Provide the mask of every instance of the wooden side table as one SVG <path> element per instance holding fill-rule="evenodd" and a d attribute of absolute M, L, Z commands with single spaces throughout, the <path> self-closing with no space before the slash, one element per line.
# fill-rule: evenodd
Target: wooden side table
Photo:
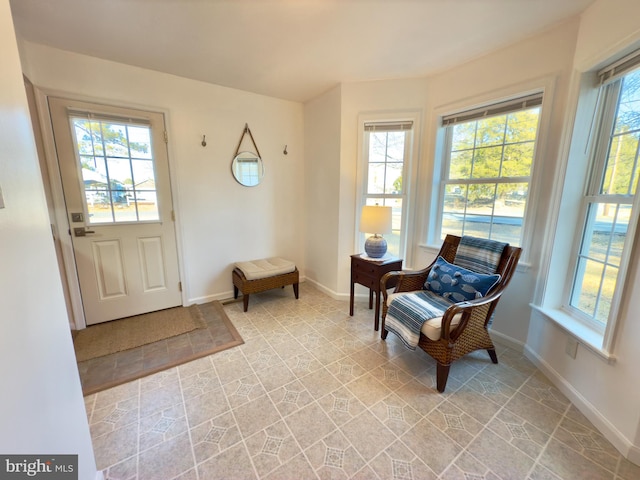
<path fill-rule="evenodd" d="M 371 259 L 363 258 L 363 254 L 351 255 L 350 307 L 349 315 L 353 317 L 354 309 L 354 288 L 356 283 L 365 286 L 369 288 L 369 309 L 372 309 L 373 296 L 374 292 L 376 300 L 374 323 L 375 331 L 379 331 L 380 299 L 380 280 L 383 275 L 388 272 L 401 270 L 403 260 L 395 257 L 389 257 L 378 261 Z M 395 286 L 392 282 L 389 286 Z"/>

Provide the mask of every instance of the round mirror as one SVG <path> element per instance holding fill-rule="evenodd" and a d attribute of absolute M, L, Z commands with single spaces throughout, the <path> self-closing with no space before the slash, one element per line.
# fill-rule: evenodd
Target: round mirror
<path fill-rule="evenodd" d="M 258 185 L 261 181 L 264 175 L 264 168 L 262 160 L 256 153 L 244 151 L 237 154 L 234 158 L 232 164 L 232 172 L 234 177 L 241 185 L 250 187 Z"/>

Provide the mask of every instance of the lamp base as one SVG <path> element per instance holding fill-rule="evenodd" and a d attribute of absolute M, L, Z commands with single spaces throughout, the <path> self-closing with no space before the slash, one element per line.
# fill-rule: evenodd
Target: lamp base
<path fill-rule="evenodd" d="M 386 254 L 387 250 L 387 241 L 381 236 L 375 235 L 367 238 L 364 247 L 367 255 L 372 258 L 382 258 Z"/>

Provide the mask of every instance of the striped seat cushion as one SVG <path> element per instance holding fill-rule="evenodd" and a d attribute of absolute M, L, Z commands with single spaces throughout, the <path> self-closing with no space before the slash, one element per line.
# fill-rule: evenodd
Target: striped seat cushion
<path fill-rule="evenodd" d="M 416 349 L 421 332 L 432 340 L 438 340 L 440 336 L 442 320 L 445 310 L 453 303 L 430 291 L 416 291 L 407 293 L 396 293 L 389 296 L 389 307 L 385 321 L 385 329 L 396 334 L 409 349 Z M 460 322 L 461 314 L 457 314 L 451 322 L 451 329 L 455 328 Z"/>

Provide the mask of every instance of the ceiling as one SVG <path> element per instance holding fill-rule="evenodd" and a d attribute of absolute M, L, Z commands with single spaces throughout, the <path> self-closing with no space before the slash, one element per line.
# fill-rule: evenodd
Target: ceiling
<path fill-rule="evenodd" d="M 426 76 L 491 52 L 541 31 L 580 13 L 595 0 L 55 0 L 10 0 L 17 37 L 36 43 L 202 81 L 303 103 L 342 82 Z"/>

